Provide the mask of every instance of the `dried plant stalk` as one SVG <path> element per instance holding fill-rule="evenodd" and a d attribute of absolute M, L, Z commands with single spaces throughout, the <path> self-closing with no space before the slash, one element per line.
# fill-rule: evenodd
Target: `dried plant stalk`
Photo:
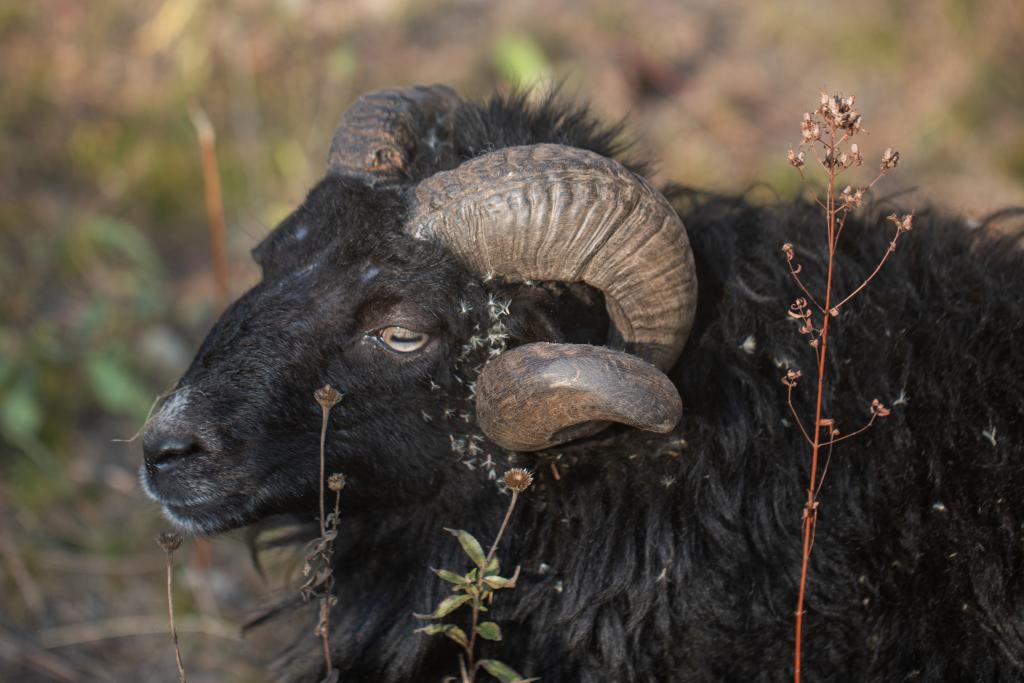
<path fill-rule="evenodd" d="M 822 91 L 819 108 L 802 116 L 802 141 L 798 149 L 788 151 L 789 162 L 802 174 L 810 150 L 828 180 L 825 202 L 815 194 L 815 202 L 825 211 L 828 251 L 824 297 L 815 297 L 800 277 L 802 267 L 794 262 L 796 257 L 794 245 L 786 243 L 782 248 L 791 274 L 804 296 L 796 299 L 789 309 L 789 316 L 799 322 L 799 332 L 806 336 L 814 352 L 817 376 L 813 431 L 808 430 L 793 403 L 793 392 L 801 376 L 800 370 L 788 369 L 782 381 L 787 387 L 787 403 L 798 427 L 811 449 L 810 473 L 806 500 L 802 513 L 802 558 L 796 614 L 794 664 L 796 683 L 801 677 L 804 608 L 810 555 L 812 550 L 819 508 L 818 496 L 826 474 L 834 445 L 859 434 L 871 427 L 877 418 L 888 416 L 889 410 L 876 398 L 869 407 L 870 418 L 861 428 L 842 436 L 834 418 L 823 416 L 831 318 L 839 318 L 843 308 L 869 284 L 895 250 L 898 239 L 912 228 L 912 215 L 888 216 L 897 228 L 888 248 L 871 274 L 847 295 L 840 300 L 833 288 L 833 277 L 838 244 L 849 214 L 861 204 L 864 197 L 878 181 L 898 164 L 900 154 L 891 148 L 885 150 L 876 177 L 866 186 L 856 189 L 848 185 L 839 193 L 837 180 L 847 169 L 864 163 L 857 143 L 851 143 L 848 149 L 843 145 L 861 131 L 861 114 L 854 109 L 855 98 Z M 828 453 L 819 477 L 820 455 L 824 449 Z"/>
<path fill-rule="evenodd" d="M 226 250 L 225 221 L 219 169 L 215 147 L 215 130 L 206 112 L 196 104 L 190 107 L 190 117 L 196 132 L 201 154 L 201 161 L 206 207 L 208 218 L 215 281 L 221 304 L 226 305 L 229 300 L 229 267 Z"/>
<path fill-rule="evenodd" d="M 345 476 L 337 472 L 325 479 L 326 469 L 326 437 L 330 410 L 342 400 L 342 395 L 328 384 L 314 392 L 314 398 L 321 408 L 322 414 L 319 455 L 320 477 L 319 510 L 320 537 L 307 557 L 303 572 L 309 578 L 300 590 L 306 600 L 315 593 L 319 594 L 319 608 L 316 634 L 321 638 L 324 660 L 327 671 L 324 681 L 336 681 L 338 674 L 334 669 L 330 649 L 330 610 L 337 601 L 332 593 L 333 583 L 333 542 L 336 536 L 340 512 L 340 493 L 345 485 Z M 328 517 L 325 510 L 325 487 L 335 493 L 334 513 Z M 317 564 L 322 565 L 321 572 L 315 569 Z"/>
<path fill-rule="evenodd" d="M 166 557 L 167 593 L 167 598 L 169 618 L 169 626 L 171 632 L 179 678 L 179 683 L 186 683 L 186 677 L 180 650 L 173 608 L 173 552 L 181 545 L 182 539 L 181 535 L 175 532 L 164 532 L 157 537 L 157 543 L 165 552 Z"/>

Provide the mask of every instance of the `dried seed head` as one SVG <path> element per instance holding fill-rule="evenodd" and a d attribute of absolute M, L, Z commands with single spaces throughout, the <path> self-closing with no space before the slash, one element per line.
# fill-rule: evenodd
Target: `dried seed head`
<path fill-rule="evenodd" d="M 795 257 L 794 246 L 790 243 L 785 243 L 782 247 L 782 251 L 783 251 L 788 261 L 792 261 Z"/>
<path fill-rule="evenodd" d="M 514 468 L 507 471 L 504 476 L 504 482 L 510 489 L 516 492 L 523 492 L 531 486 L 533 479 L 532 475 L 528 470 L 521 468 Z"/>
<path fill-rule="evenodd" d="M 341 473 L 333 473 L 328 478 L 327 482 L 329 490 L 336 492 L 340 492 L 344 487 L 346 483 L 346 477 Z"/>
<path fill-rule="evenodd" d="M 913 214 L 906 214 L 901 216 L 895 213 L 888 215 L 887 219 L 891 221 L 896 225 L 898 233 L 909 232 L 913 226 Z"/>
<path fill-rule="evenodd" d="M 855 190 L 850 186 L 848 186 L 841 192 L 841 198 L 844 202 L 844 206 L 850 209 L 860 206 L 862 202 L 864 194 L 864 189 L 862 188 Z"/>
<path fill-rule="evenodd" d="M 315 399 L 320 406 L 326 410 L 330 409 L 342 400 L 342 395 L 329 384 L 325 384 L 324 386 L 314 392 Z"/>
<path fill-rule="evenodd" d="M 182 542 L 182 537 L 179 533 L 171 531 L 173 532 L 163 532 L 157 536 L 156 541 L 158 544 L 165 552 L 170 553 L 179 548 Z"/>
<path fill-rule="evenodd" d="M 796 386 L 798 381 L 802 374 L 799 370 L 791 369 L 787 369 L 785 376 L 781 379 L 783 384 L 791 388 Z"/>
<path fill-rule="evenodd" d="M 790 149 L 787 156 L 790 164 L 796 168 L 802 167 L 805 163 L 805 152 L 802 150 L 796 153 L 794 150 Z"/>
<path fill-rule="evenodd" d="M 810 114 L 805 113 L 801 125 L 802 138 L 804 143 L 811 142 L 820 139 L 821 135 L 820 125 L 811 118 Z"/>
<path fill-rule="evenodd" d="M 870 411 L 873 416 L 884 417 L 890 415 L 890 410 L 876 398 L 871 402 Z"/>
<path fill-rule="evenodd" d="M 859 151 L 859 147 L 856 143 L 852 143 L 850 147 L 850 159 L 852 163 L 859 166 L 863 163 L 863 157 Z"/>
<path fill-rule="evenodd" d="M 840 156 L 836 149 L 830 149 L 826 151 L 823 162 L 827 168 L 834 170 L 842 166 L 840 160 Z"/>
<path fill-rule="evenodd" d="M 882 157 L 882 161 L 880 165 L 880 170 L 886 171 L 896 167 L 900 159 L 900 153 L 889 146 L 884 152 Z"/>

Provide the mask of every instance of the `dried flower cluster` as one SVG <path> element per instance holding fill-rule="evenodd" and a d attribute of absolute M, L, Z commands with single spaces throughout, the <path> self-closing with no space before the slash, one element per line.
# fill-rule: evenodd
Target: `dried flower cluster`
<path fill-rule="evenodd" d="M 326 384 L 314 392 L 314 397 L 317 403 L 325 410 L 329 410 L 339 403 L 342 399 L 342 395 L 329 384 Z"/>
<path fill-rule="evenodd" d="M 309 552 L 306 556 L 302 573 L 306 579 L 299 589 L 302 599 L 307 602 L 315 598 L 319 600 L 318 618 L 314 633 L 321 640 L 326 669 L 325 683 L 337 681 L 340 674 L 333 666 L 330 649 L 330 611 L 338 602 L 333 593 L 333 545 L 336 538 L 340 515 L 340 495 L 347 481 L 343 473 L 335 472 L 325 479 L 326 461 L 326 437 L 330 411 L 342 400 L 343 395 L 328 384 L 314 391 L 314 399 L 321 408 L 322 416 L 319 455 L 320 477 L 319 505 L 320 537 L 315 539 Z M 335 497 L 333 512 L 326 515 L 324 495 L 325 488 L 334 493 Z"/>
<path fill-rule="evenodd" d="M 841 297 L 833 290 L 833 273 L 840 240 L 848 215 L 864 203 L 865 197 L 879 180 L 898 165 L 901 154 L 890 146 L 882 155 L 875 178 L 866 185 L 847 184 L 841 191 L 837 191 L 839 177 L 853 167 L 863 165 L 864 157 L 857 143 L 849 141 L 863 130 L 861 113 L 855 109 L 855 97 L 822 91 L 818 108 L 804 113 L 800 124 L 801 144 L 787 153 L 788 162 L 804 177 L 804 167 L 812 157 L 827 177 L 827 189 L 824 199 L 814 193 L 814 200 L 825 213 L 828 258 L 824 292 L 814 295 L 801 279 L 802 267 L 796 260 L 798 252 L 792 243 L 781 245 L 788 268 L 801 293 L 788 308 L 788 316 L 796 322 L 798 332 L 805 336 L 814 353 L 818 381 L 812 429 L 808 429 L 793 402 L 793 395 L 802 375 L 799 369 L 789 368 L 781 379 L 787 390 L 787 403 L 797 426 L 811 449 L 810 472 L 806 501 L 802 510 L 803 552 L 796 617 L 795 681 L 799 683 L 801 673 L 803 609 L 809 560 L 819 509 L 818 493 L 824 481 L 834 445 L 869 429 L 876 419 L 890 415 L 890 410 L 876 397 L 868 408 L 869 419 L 861 428 L 843 436 L 835 419 L 824 414 L 825 370 L 829 344 L 829 321 L 839 318 L 843 308 L 870 283 L 895 249 L 898 239 L 912 228 L 913 214 L 892 214 L 888 218 L 896 227 L 895 233 L 874 271 L 849 293 Z M 819 475 L 819 455 L 824 448 L 828 454 Z"/>
<path fill-rule="evenodd" d="M 183 540 L 181 534 L 177 532 L 172 531 L 168 532 L 162 532 L 156 539 L 159 546 L 167 553 L 172 553 L 180 547 Z"/>
<path fill-rule="evenodd" d="M 334 473 L 328 477 L 328 489 L 337 493 L 343 489 L 346 483 L 346 479 L 344 475 L 340 473 Z"/>
<path fill-rule="evenodd" d="M 857 143 L 851 143 L 848 150 L 842 145 L 857 134 L 866 130 L 862 127 L 862 115 L 854 109 L 855 96 L 846 97 L 822 91 L 819 106 L 812 112 L 804 112 L 801 124 L 802 142 L 796 150 L 790 149 L 787 156 L 789 163 L 801 172 L 808 158 L 808 147 L 813 152 L 820 165 L 828 172 L 840 172 L 854 166 L 862 166 L 864 159 Z M 899 152 L 890 147 L 885 150 L 879 168 L 882 174 L 896 167 L 900 158 Z M 849 187 L 851 196 L 858 191 Z"/>
<path fill-rule="evenodd" d="M 514 468 L 507 471 L 504 477 L 504 481 L 507 487 L 514 492 L 521 493 L 530 487 L 533 481 L 532 475 L 528 470 L 521 468 Z"/>

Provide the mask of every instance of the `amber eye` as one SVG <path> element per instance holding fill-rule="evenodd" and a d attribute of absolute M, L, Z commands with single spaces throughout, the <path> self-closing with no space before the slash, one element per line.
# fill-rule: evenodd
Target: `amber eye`
<path fill-rule="evenodd" d="M 392 326 L 380 330 L 377 334 L 381 341 L 393 350 L 404 353 L 416 351 L 423 347 L 429 340 L 429 335 L 397 326 Z"/>

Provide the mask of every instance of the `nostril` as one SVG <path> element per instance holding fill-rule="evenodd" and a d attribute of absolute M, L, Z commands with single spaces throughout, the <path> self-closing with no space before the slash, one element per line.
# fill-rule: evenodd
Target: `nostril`
<path fill-rule="evenodd" d="M 201 452 L 202 448 L 198 439 L 191 435 L 186 436 L 166 435 L 151 439 L 147 439 L 144 445 L 144 456 L 147 463 L 152 466 L 162 469 L 169 466 L 175 461 L 183 457 Z"/>

